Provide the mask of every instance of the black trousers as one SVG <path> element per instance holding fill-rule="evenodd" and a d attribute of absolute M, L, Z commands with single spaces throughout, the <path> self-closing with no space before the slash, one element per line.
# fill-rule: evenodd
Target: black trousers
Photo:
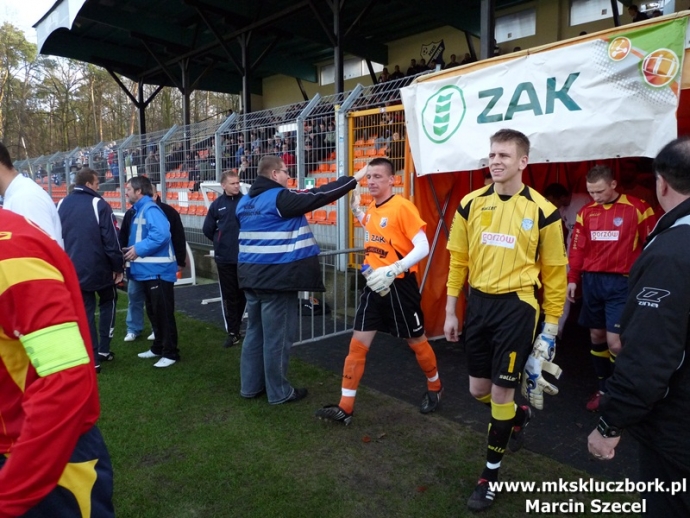
<path fill-rule="evenodd" d="M 110 352 L 110 343 L 114 332 L 117 297 L 117 287 L 113 285 L 97 291 L 86 291 L 82 290 L 82 294 L 90 330 L 94 354 L 99 352 L 105 354 Z M 98 332 L 95 321 L 96 295 L 98 295 L 99 317 Z M 96 365 L 98 365 L 99 360 L 96 355 Z"/>
<path fill-rule="evenodd" d="M 239 286 L 239 282 L 237 270 L 237 264 L 217 264 L 222 306 L 226 332 L 239 335 L 242 317 L 246 306 L 246 300 L 244 292 Z"/>
<path fill-rule="evenodd" d="M 174 295 L 174 283 L 157 279 L 153 280 L 141 281 L 144 287 L 146 309 L 155 334 L 155 339 L 151 348 L 151 352 L 173 360 L 179 360 L 178 337 L 174 312 L 175 308 Z"/>
<path fill-rule="evenodd" d="M 690 468 L 673 463 L 648 446 L 639 443 L 640 481 L 652 481 L 659 480 L 664 482 L 665 488 L 670 488 L 673 483 L 681 483 L 685 478 L 686 484 L 690 482 Z M 643 516 L 657 518 L 687 518 L 690 514 L 690 491 L 678 493 L 672 496 L 670 492 L 651 491 L 641 493 L 641 498 L 646 500 L 646 512 Z"/>

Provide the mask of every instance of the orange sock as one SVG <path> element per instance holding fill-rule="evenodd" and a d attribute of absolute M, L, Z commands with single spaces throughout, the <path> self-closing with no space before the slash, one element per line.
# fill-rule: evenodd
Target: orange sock
<path fill-rule="evenodd" d="M 439 391 L 441 388 L 441 382 L 438 373 L 435 354 L 428 341 L 417 343 L 409 346 L 415 353 L 418 362 L 427 378 L 427 382 L 428 390 L 435 391 Z"/>
<path fill-rule="evenodd" d="M 353 411 L 357 388 L 363 374 L 366 360 L 366 355 L 369 350 L 363 343 L 352 337 L 348 356 L 346 357 L 343 371 L 342 394 L 339 405 L 346 413 L 352 413 Z"/>

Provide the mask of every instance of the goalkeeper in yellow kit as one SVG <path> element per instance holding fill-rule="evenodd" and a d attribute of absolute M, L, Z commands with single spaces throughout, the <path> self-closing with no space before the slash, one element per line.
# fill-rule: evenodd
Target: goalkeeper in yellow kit
<path fill-rule="evenodd" d="M 522 171 L 527 167 L 530 143 L 525 134 L 504 128 L 492 136 L 489 166 L 493 183 L 474 191 L 463 198 L 455 215 L 447 247 L 451 254 L 444 334 L 449 341 L 458 341 L 457 298 L 467 279 L 471 288 L 464 323 L 464 341 L 467 349 L 470 392 L 479 401 L 491 407 L 486 466 L 468 503 L 470 510 L 484 510 L 492 504 L 495 495 L 488 484 L 498 480 L 498 472 L 506 447 L 516 452 L 522 445 L 522 432 L 531 417 L 530 406 L 517 406 L 514 402 L 515 389 L 522 379 L 522 392 L 533 407 L 542 409 L 544 391 L 554 395 L 558 390 L 543 379 L 542 370 L 558 376 L 561 372 L 552 361 L 555 354 L 555 337 L 565 300 L 567 260 L 559 211 L 537 192 L 522 183 Z M 540 313 L 535 293 L 542 285 L 543 292 L 544 327 L 532 346 Z"/>

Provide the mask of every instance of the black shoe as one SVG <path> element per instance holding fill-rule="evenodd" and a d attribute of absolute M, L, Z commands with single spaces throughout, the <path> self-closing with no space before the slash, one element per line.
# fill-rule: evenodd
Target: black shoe
<path fill-rule="evenodd" d="M 316 411 L 315 416 L 321 419 L 333 421 L 343 423 L 344 425 L 348 425 L 352 422 L 352 418 L 353 414 L 345 412 L 342 408 L 337 405 L 328 405 Z"/>
<path fill-rule="evenodd" d="M 307 396 L 308 392 L 309 391 L 305 388 L 294 388 L 292 394 L 284 403 L 294 402 L 303 399 Z"/>
<path fill-rule="evenodd" d="M 420 412 L 424 414 L 430 413 L 435 411 L 438 407 L 440 403 L 441 397 L 443 393 L 443 387 L 438 391 L 427 391 L 423 396 L 422 402 L 420 408 Z"/>
<path fill-rule="evenodd" d="M 480 479 L 472 494 L 468 500 L 467 505 L 470 510 L 475 511 L 482 511 L 490 507 L 493 503 L 496 494 L 489 488 L 489 482 L 485 479 Z"/>
<path fill-rule="evenodd" d="M 101 370 L 101 366 L 99 365 L 95 365 L 95 370 L 96 374 L 100 374 Z"/>
<path fill-rule="evenodd" d="M 114 359 L 114 353 L 112 352 L 104 353 L 100 353 L 99 351 L 98 356 L 101 361 L 113 361 Z"/>
<path fill-rule="evenodd" d="M 241 341 L 241 336 L 233 333 L 229 333 L 223 345 L 223 348 L 229 348 L 239 344 Z"/>
<path fill-rule="evenodd" d="M 525 414 L 522 424 L 514 426 L 508 443 L 508 450 L 514 453 L 518 451 L 522 448 L 524 441 L 524 429 L 529 423 L 532 417 L 531 408 L 525 404 L 520 406 Z"/>

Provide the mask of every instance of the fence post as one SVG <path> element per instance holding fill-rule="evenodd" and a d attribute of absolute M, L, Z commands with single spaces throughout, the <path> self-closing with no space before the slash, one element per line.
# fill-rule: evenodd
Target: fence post
<path fill-rule="evenodd" d="M 118 167 L 119 181 L 122 209 L 124 211 L 126 207 L 125 185 L 126 181 L 126 173 L 125 175 L 126 167 L 124 161 L 124 155 L 123 148 L 127 147 L 131 141 L 135 138 L 136 134 L 132 134 L 124 140 L 118 147 Z"/>
<path fill-rule="evenodd" d="M 223 156 L 221 152 L 221 134 L 225 132 L 235 121 L 237 116 L 234 112 L 229 115 L 225 121 L 219 126 L 214 135 L 215 141 L 215 147 L 216 163 L 215 165 L 216 181 L 220 183 L 221 172 L 222 174 L 222 168 Z"/>
<path fill-rule="evenodd" d="M 338 177 L 354 171 L 348 171 L 347 164 L 351 163 L 349 155 L 349 136 L 347 114 L 364 89 L 361 84 L 357 84 L 353 90 L 340 106 L 334 105 L 336 120 L 336 149 L 337 171 Z M 348 238 L 349 234 L 349 197 L 345 196 L 340 198 L 337 203 L 338 219 L 340 223 L 337 227 L 338 237 L 338 249 L 347 249 L 349 246 Z M 337 269 L 340 271 L 346 271 L 348 264 L 348 255 L 339 255 L 337 259 Z"/>
<path fill-rule="evenodd" d="M 314 97 L 309 102 L 296 118 L 296 135 L 297 143 L 295 153 L 296 153 L 297 173 L 296 177 L 297 185 L 301 188 L 305 187 L 302 180 L 306 177 L 306 165 L 304 159 L 304 146 L 305 142 L 304 125 L 306 119 L 319 103 L 321 99 L 320 93 L 316 93 Z"/>
<path fill-rule="evenodd" d="M 159 163 L 161 186 L 161 198 L 163 202 L 167 202 L 166 173 L 166 161 L 165 144 L 170 137 L 178 130 L 178 126 L 174 124 L 160 140 L 158 144 L 159 154 Z"/>

